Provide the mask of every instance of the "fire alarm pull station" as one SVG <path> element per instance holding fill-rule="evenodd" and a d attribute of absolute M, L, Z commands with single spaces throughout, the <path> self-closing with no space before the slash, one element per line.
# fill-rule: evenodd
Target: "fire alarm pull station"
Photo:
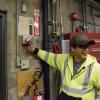
<path fill-rule="evenodd" d="M 32 40 L 32 35 L 24 35 L 23 38 L 23 44 L 25 44 L 29 41 Z"/>

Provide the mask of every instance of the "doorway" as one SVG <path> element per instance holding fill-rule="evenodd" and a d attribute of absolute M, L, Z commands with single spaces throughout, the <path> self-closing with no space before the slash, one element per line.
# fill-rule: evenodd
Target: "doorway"
<path fill-rule="evenodd" d="M 7 84 L 7 78 L 6 73 L 7 75 L 6 66 L 6 57 L 7 59 L 6 54 L 6 12 L 0 11 L 0 100 L 7 100 L 7 87 L 6 82 Z"/>

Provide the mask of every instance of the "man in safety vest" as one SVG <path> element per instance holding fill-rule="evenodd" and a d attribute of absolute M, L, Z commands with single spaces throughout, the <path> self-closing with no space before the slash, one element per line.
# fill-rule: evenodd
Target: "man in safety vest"
<path fill-rule="evenodd" d="M 52 53 L 36 48 L 35 49 L 34 43 L 33 45 L 31 41 L 28 41 L 28 45 L 27 47 L 30 52 L 32 52 L 42 59 L 44 61 L 55 68 L 57 67 L 57 68 L 61 73 L 61 80 L 60 93 L 58 97 L 57 96 L 57 100 L 100 100 L 100 64 L 97 62 L 95 57 L 89 54 L 90 46 L 95 44 L 95 41 L 90 39 L 82 33 L 80 34 L 78 34 L 72 37 L 70 41 L 70 48 L 71 52 L 68 54 L 56 54 Z"/>

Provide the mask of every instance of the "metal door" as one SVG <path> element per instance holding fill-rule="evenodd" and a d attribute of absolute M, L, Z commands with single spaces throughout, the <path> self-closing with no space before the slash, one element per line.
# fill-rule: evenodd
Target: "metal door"
<path fill-rule="evenodd" d="M 6 75 L 7 71 L 6 70 L 6 12 L 4 12 L 0 11 L 0 100 L 7 100 L 7 95 L 6 88 L 7 90 L 6 83 L 6 77 L 7 79 Z"/>

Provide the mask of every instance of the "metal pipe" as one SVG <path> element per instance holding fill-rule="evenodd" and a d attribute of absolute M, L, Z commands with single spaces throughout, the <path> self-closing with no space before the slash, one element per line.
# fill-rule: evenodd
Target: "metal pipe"
<path fill-rule="evenodd" d="M 48 0 L 43 0 L 43 49 L 46 49 L 44 50 L 49 51 L 49 40 L 48 27 Z M 49 65 L 43 62 L 42 61 L 43 68 L 42 68 L 44 71 L 44 77 L 43 75 L 44 83 L 44 92 L 45 90 L 44 99 L 46 100 L 50 100 L 50 87 L 49 74 Z"/>
<path fill-rule="evenodd" d="M 83 16 L 83 31 L 86 32 L 87 32 L 87 19 L 86 12 L 87 14 L 86 10 L 87 4 L 87 0 L 82 0 L 82 4 Z"/>
<path fill-rule="evenodd" d="M 87 24 L 94 25 L 94 23 L 90 22 L 87 22 Z M 79 19 L 76 21 L 83 22 L 83 20 L 81 19 Z M 95 23 L 95 26 L 100 26 L 100 24 L 97 24 Z"/>
<path fill-rule="evenodd" d="M 19 20 L 18 7 L 18 0 L 16 0 L 16 64 L 17 66 L 18 58 L 18 54 L 19 56 L 18 51 L 18 38 L 19 26 Z"/>
<path fill-rule="evenodd" d="M 88 0 L 90 1 L 96 5 L 99 5 L 100 3 L 99 1 L 97 2 L 93 0 Z M 99 2 L 99 3 L 98 4 L 98 2 Z"/>
<path fill-rule="evenodd" d="M 93 3 L 92 7 L 97 10 L 100 10 L 100 3 L 93 0 L 87 0 Z M 79 1 L 83 1 L 81 0 L 74 0 L 77 2 L 82 3 Z M 90 7 L 90 4 L 89 3 L 86 5 Z"/>
<path fill-rule="evenodd" d="M 97 10 L 100 10 L 100 2 L 99 1 L 97 2 L 93 0 L 89 0 L 90 2 L 89 6 Z M 92 6 L 91 4 L 92 2 Z"/>
<path fill-rule="evenodd" d="M 59 12 L 60 24 L 60 28 L 61 36 L 63 33 L 63 28 L 62 15 L 61 4 L 61 0 L 59 0 Z"/>
<path fill-rule="evenodd" d="M 51 4 L 52 6 L 52 32 L 56 32 L 56 0 L 52 0 Z"/>
<path fill-rule="evenodd" d="M 48 0 L 43 0 L 43 49 L 46 49 L 44 50 L 49 51 L 49 45 L 48 40 L 49 42 L 48 37 L 49 37 L 48 32 Z"/>
<path fill-rule="evenodd" d="M 94 32 L 96 32 L 96 28 L 94 15 L 92 7 L 92 2 L 90 3 L 91 7 L 90 7 L 92 19 L 93 20 Z"/>

